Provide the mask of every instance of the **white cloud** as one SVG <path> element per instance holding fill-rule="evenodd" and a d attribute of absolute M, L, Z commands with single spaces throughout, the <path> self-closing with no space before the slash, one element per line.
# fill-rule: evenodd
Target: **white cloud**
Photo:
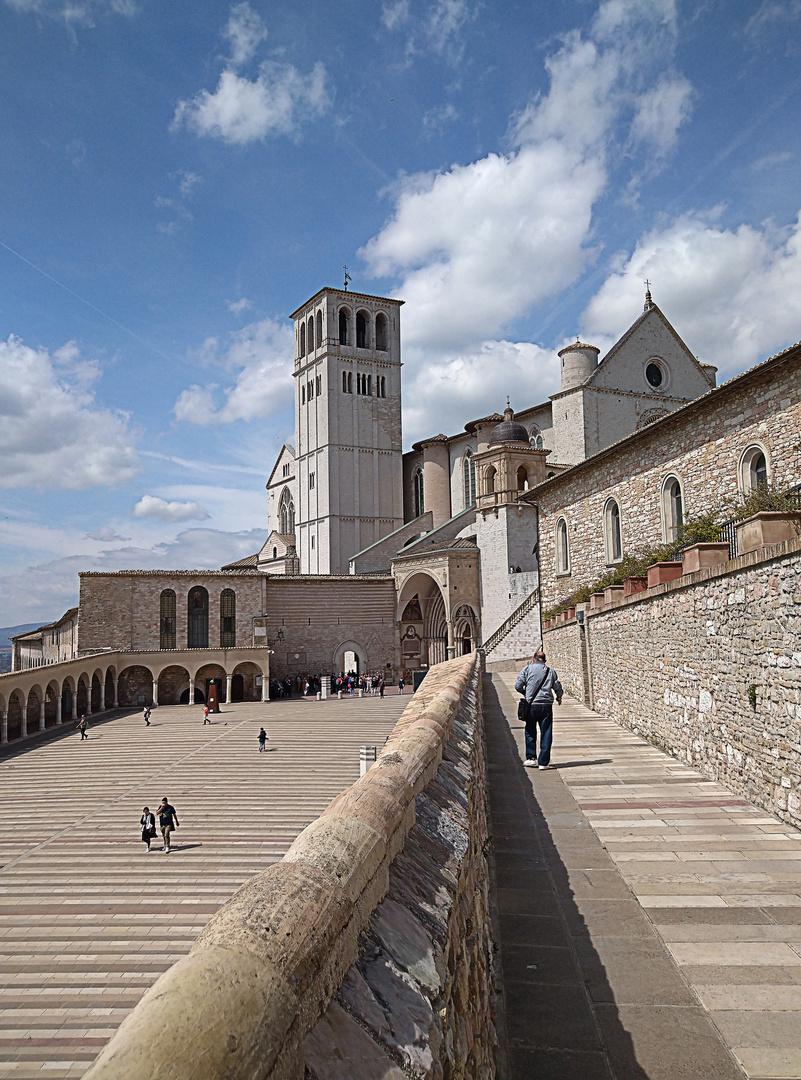
<path fill-rule="evenodd" d="M 630 256 L 622 260 L 589 304 L 582 317 L 582 335 L 599 345 L 598 336 L 615 339 L 631 322 L 643 293 L 643 281 L 648 277 L 655 300 L 699 359 L 718 365 L 722 379 L 752 366 L 765 356 L 797 341 L 801 333 L 801 218 L 783 230 L 770 223 L 758 229 L 744 224 L 732 231 L 718 226 L 714 214 L 685 216 L 644 236 Z"/>
<path fill-rule="evenodd" d="M 407 36 L 406 47 L 407 57 L 428 52 L 443 57 L 451 63 L 457 63 L 463 54 L 464 46 L 462 31 L 467 24 L 475 18 L 477 8 L 464 0 L 425 0 L 418 2 L 413 13 L 410 0 L 398 0 L 383 4 L 381 22 L 390 31 L 405 31 Z"/>
<path fill-rule="evenodd" d="M 465 0 L 436 0 L 431 9 L 425 25 L 425 32 L 431 47 L 434 51 L 441 54 L 456 47 L 459 52 L 457 42 L 463 28 L 474 16 L 474 11 Z"/>
<path fill-rule="evenodd" d="M 0 344 L 0 486 L 79 490 L 99 485 L 111 487 L 129 480 L 139 472 L 139 463 L 127 414 L 97 407 L 90 387 L 100 376 L 98 365 L 82 358 L 73 342 L 50 355 L 47 350 L 30 348 L 13 335 Z"/>
<path fill-rule="evenodd" d="M 94 531 L 86 534 L 87 538 L 103 543 L 126 542 L 132 538 L 122 536 L 109 526 L 104 526 Z"/>
<path fill-rule="evenodd" d="M 228 143 L 242 145 L 274 135 L 296 134 L 302 122 L 320 116 L 329 106 L 325 69 L 322 63 L 315 64 L 310 74 L 304 77 L 292 64 L 276 61 L 266 61 L 261 66 L 259 76 L 254 80 L 249 80 L 230 70 L 223 71 L 215 92 L 201 91 L 193 100 L 180 102 L 174 115 L 173 128 L 184 124 L 198 135 L 219 138 Z"/>
<path fill-rule="evenodd" d="M 132 0 L 3 0 L 8 6 L 20 13 L 43 15 L 63 20 L 69 24 L 81 23 L 93 26 L 95 18 L 106 13 L 130 16 L 137 12 L 137 4 Z"/>
<path fill-rule="evenodd" d="M 207 520 L 211 515 L 196 502 L 190 501 L 185 502 L 173 501 L 167 501 L 160 497 L 145 495 L 135 505 L 133 512 L 136 517 L 154 518 L 161 521 L 176 522 L 192 520 Z"/>
<path fill-rule="evenodd" d="M 423 117 L 423 125 L 426 130 L 430 132 L 438 132 L 442 130 L 446 124 L 459 118 L 458 112 L 451 102 L 443 105 L 434 107 L 426 112 Z"/>
<path fill-rule="evenodd" d="M 242 420 L 249 421 L 269 417 L 293 401 L 292 371 L 294 339 L 292 327 L 267 319 L 247 326 L 229 335 L 227 346 L 222 351 L 216 338 L 207 339 L 201 349 L 202 363 L 215 364 L 234 375 L 234 382 L 220 390 L 217 381 L 202 386 L 195 384 L 182 392 L 175 403 L 174 412 L 177 420 L 204 425 Z"/>
<path fill-rule="evenodd" d="M 410 19 L 410 11 L 409 0 L 396 0 L 396 3 L 388 3 L 383 5 L 381 20 L 385 27 L 391 31 L 405 24 Z"/>
<path fill-rule="evenodd" d="M 228 23 L 225 30 L 225 34 L 231 45 L 231 63 L 236 66 L 247 63 L 254 55 L 258 46 L 267 36 L 267 30 L 260 16 L 252 9 L 248 3 L 244 2 L 232 7 Z"/>
<path fill-rule="evenodd" d="M 673 150 L 677 142 L 679 129 L 690 116 L 694 92 L 688 80 L 681 76 L 670 74 L 660 79 L 657 85 L 641 96 L 638 101 L 632 126 L 632 137 L 636 142 L 645 143 L 661 157 Z"/>
<path fill-rule="evenodd" d="M 229 311 L 234 314 L 240 314 L 252 308 L 252 301 L 246 298 L 242 298 L 237 301 L 225 301 Z"/>

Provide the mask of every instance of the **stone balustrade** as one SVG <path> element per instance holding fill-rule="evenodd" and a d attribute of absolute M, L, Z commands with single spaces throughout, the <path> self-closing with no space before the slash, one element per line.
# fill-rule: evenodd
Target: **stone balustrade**
<path fill-rule="evenodd" d="M 148 990 L 85 1075 L 87 1080 L 246 1080 L 301 1080 L 305 1073 L 321 1080 L 342 1076 L 437 1077 L 448 1075 L 488 1080 L 495 1076 L 491 992 L 492 946 L 488 912 L 487 833 L 481 703 L 481 659 L 475 653 L 432 668 L 389 737 L 374 766 L 301 833 L 281 861 L 249 880 L 210 920 L 192 949 Z"/>

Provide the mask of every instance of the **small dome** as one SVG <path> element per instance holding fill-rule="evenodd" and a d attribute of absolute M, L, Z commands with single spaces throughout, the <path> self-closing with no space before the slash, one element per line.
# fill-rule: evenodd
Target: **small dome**
<path fill-rule="evenodd" d="M 492 430 L 488 442 L 490 446 L 505 443 L 516 443 L 529 446 L 529 435 L 524 426 L 514 420 L 514 411 L 508 406 L 504 413 L 504 419 Z"/>

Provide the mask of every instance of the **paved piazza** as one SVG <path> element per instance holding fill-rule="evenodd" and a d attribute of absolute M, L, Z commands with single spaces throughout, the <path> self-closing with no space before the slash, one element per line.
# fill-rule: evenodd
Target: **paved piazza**
<path fill-rule="evenodd" d="M 96 1054 L 155 978 L 188 950 L 208 918 L 247 878 L 280 859 L 299 832 L 359 773 L 359 745 L 383 743 L 409 700 L 391 690 L 386 698 L 237 704 L 227 707 L 204 728 L 201 706 L 154 708 L 150 728 L 145 727 L 140 713 L 94 722 L 83 744 L 77 731 L 39 748 L 33 745 L 0 762 L 1 861 L 0 888 L 0 1077 L 80 1077 Z M 140 838 L 139 820 L 144 804 L 154 811 L 165 794 L 176 808 L 181 826 L 173 836 L 173 852 L 164 855 L 155 840 L 149 856 Z M 257 734 L 262 723 L 270 736 L 267 753 L 258 753 Z"/>

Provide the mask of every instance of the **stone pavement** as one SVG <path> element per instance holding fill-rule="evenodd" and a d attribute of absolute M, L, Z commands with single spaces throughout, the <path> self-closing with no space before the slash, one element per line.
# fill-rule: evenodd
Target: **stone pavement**
<path fill-rule="evenodd" d="M 510 1077 L 655 1080 L 801 1078 L 801 834 L 614 723 L 567 700 L 555 710 L 554 771 L 533 771 L 522 766 L 523 730 L 517 719 L 513 674 L 487 677 L 486 696 L 491 802 Z"/>
<path fill-rule="evenodd" d="M 205 922 L 245 879 L 281 858 L 295 837 L 359 772 L 359 745 L 382 745 L 409 699 L 392 693 L 386 697 L 324 702 L 300 701 L 227 705 L 210 727 L 202 725 L 202 707 L 158 707 L 147 729 L 139 714 L 94 720 L 86 742 L 75 731 L 42 746 L 29 745 L 0 763 L 0 956 L 0 1077 L 78 1077 L 155 978 L 187 951 Z M 145 852 L 137 824 L 145 803 L 154 811 L 165 794 L 175 806 L 181 823 L 170 854 Z M 268 753 L 259 754 L 256 734 L 263 723 L 270 738 Z"/>

